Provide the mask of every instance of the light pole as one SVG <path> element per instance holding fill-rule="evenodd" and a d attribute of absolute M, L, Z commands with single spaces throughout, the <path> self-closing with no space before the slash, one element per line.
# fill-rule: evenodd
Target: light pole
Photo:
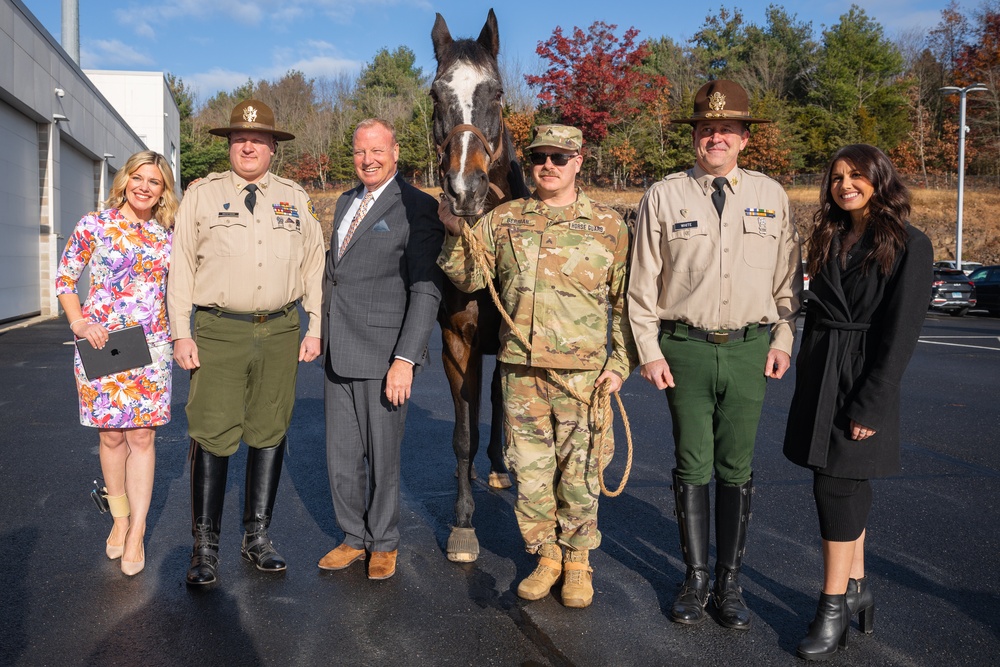
<path fill-rule="evenodd" d="M 947 86 L 939 89 L 944 95 L 960 94 L 960 112 L 958 157 L 957 210 L 955 260 L 956 269 L 962 270 L 962 235 L 963 213 L 965 155 L 965 136 L 968 131 L 966 124 L 966 97 L 968 92 L 985 91 L 989 89 L 984 85 L 976 83 L 962 88 L 954 86 Z"/>

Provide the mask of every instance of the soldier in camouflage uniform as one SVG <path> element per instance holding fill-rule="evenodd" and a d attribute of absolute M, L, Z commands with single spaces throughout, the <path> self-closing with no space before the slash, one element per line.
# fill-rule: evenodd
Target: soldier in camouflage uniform
<path fill-rule="evenodd" d="M 553 372 L 581 396 L 590 396 L 595 386 L 607 382 L 615 392 L 638 362 L 625 308 L 628 229 L 620 216 L 608 207 L 592 202 L 574 183 L 582 164 L 582 134 L 577 128 L 559 125 L 537 126 L 534 140 L 529 147 L 536 190 L 531 197 L 504 203 L 479 220 L 471 231 L 485 252 L 490 273 L 481 271 L 461 234 L 462 222 L 444 201 L 438 213 L 450 232 L 437 262 L 459 289 L 469 292 L 485 288 L 489 281 L 498 279 L 502 304 L 527 342 L 527 346 L 504 324 L 497 361 L 502 362 L 507 464 L 515 474 L 519 493 L 514 511 L 528 552 L 539 556 L 538 568 L 518 586 L 518 596 L 531 600 L 544 598 L 565 570 L 561 599 L 567 607 L 587 607 L 594 598 L 588 552 L 601 544 L 597 524 L 598 494 L 598 448 L 592 446 L 587 404 L 576 399 L 549 377 Z M 612 352 L 607 354 L 609 323 Z"/>

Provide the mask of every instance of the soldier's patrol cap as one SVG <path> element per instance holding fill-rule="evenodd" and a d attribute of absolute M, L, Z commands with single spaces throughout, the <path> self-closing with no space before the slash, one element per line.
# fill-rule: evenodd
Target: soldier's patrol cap
<path fill-rule="evenodd" d="M 208 133 L 219 136 L 227 136 L 236 131 L 258 131 L 272 134 L 276 140 L 281 141 L 294 139 L 294 134 L 277 130 L 275 126 L 274 114 L 270 107 L 258 100 L 248 99 L 242 101 L 235 106 L 230 117 L 230 126 L 210 129 Z"/>
<path fill-rule="evenodd" d="M 583 138 L 581 130 L 571 126 L 554 124 L 540 125 L 535 128 L 535 136 L 528 148 L 532 149 L 536 147 L 546 146 L 576 151 L 581 151 L 583 144 Z"/>
<path fill-rule="evenodd" d="M 689 118 L 673 119 L 671 123 L 688 123 L 693 125 L 702 120 L 710 120 L 733 119 L 742 121 L 746 123 L 769 123 L 771 120 L 752 117 L 749 110 L 748 96 L 744 88 L 734 81 L 720 79 L 707 82 L 696 92 L 694 103 L 694 112 Z"/>

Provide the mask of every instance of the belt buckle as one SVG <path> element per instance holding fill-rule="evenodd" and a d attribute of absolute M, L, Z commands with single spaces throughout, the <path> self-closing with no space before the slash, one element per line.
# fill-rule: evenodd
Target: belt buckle
<path fill-rule="evenodd" d="M 256 324 L 264 323 L 269 319 L 269 314 L 252 314 L 251 317 L 253 323 Z"/>
<path fill-rule="evenodd" d="M 708 335 L 710 342 L 717 344 L 723 344 L 729 342 L 730 334 L 729 332 L 710 332 Z"/>

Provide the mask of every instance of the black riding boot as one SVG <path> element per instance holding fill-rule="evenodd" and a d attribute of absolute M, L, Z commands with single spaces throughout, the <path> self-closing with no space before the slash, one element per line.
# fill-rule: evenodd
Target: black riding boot
<path fill-rule="evenodd" d="M 749 631 L 751 618 L 738 581 L 747 535 L 753 489 L 752 478 L 741 485 L 735 486 L 716 483 L 716 536 L 717 550 L 716 579 L 713 591 L 713 599 L 718 612 L 719 623 L 728 628 Z"/>
<path fill-rule="evenodd" d="M 243 558 L 251 562 L 260 570 L 270 572 L 286 570 L 286 562 L 274 548 L 267 532 L 270 523 L 281 471 L 284 451 L 287 439 L 283 438 L 276 446 L 261 449 L 249 448 L 247 458 L 245 504 L 243 519 L 245 533 L 243 539 L 241 553 Z"/>
<path fill-rule="evenodd" d="M 797 651 L 798 656 L 806 660 L 826 660 L 835 654 L 838 649 L 846 649 L 848 645 L 848 633 L 851 615 L 848 608 L 845 595 L 829 595 L 821 593 L 815 618 L 811 624 L 807 635 L 798 646 Z"/>
<path fill-rule="evenodd" d="M 202 585 L 214 583 L 217 579 L 219 540 L 229 458 L 225 457 L 218 457 L 204 450 L 195 440 L 191 441 L 191 478 L 192 534 L 195 540 L 189 568 L 186 575 L 186 582 L 190 585 Z"/>
<path fill-rule="evenodd" d="M 709 485 L 691 485 L 681 482 L 675 468 L 672 472 L 676 507 L 677 520 L 684 560 L 687 567 L 686 576 L 680 592 L 671 609 L 671 619 L 675 622 L 692 625 L 701 623 L 706 617 L 705 607 L 708 600 L 710 580 L 708 566 L 708 554 L 710 519 Z"/>

